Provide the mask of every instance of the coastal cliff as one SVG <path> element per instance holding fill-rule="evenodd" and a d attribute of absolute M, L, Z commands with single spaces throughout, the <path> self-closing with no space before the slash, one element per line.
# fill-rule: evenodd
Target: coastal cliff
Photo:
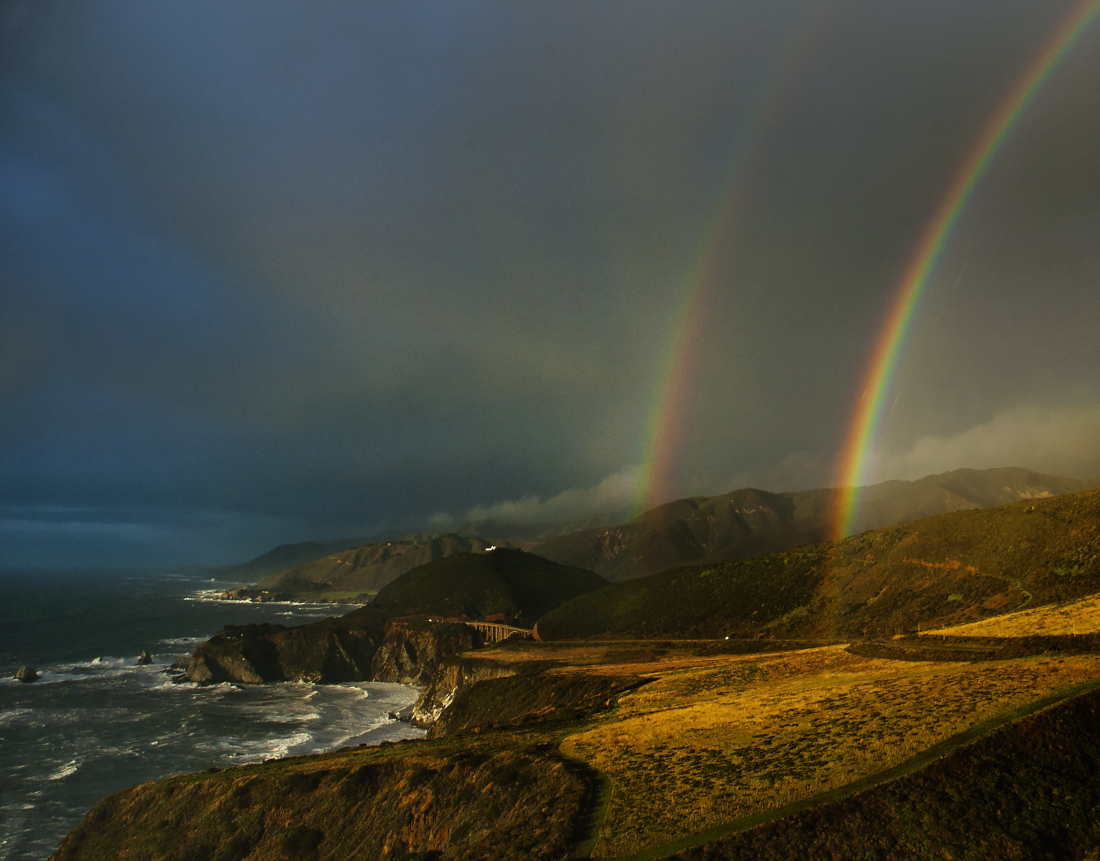
<path fill-rule="evenodd" d="M 186 665 L 185 680 L 201 684 L 260 684 L 283 681 L 306 681 L 323 684 L 357 681 L 395 682 L 436 689 L 439 668 L 467 651 L 483 646 L 483 638 L 475 628 L 459 623 L 436 623 L 418 620 L 388 623 L 363 613 L 351 623 L 339 618 L 292 628 L 270 625 L 230 626 L 197 648 Z"/>
<path fill-rule="evenodd" d="M 230 626 L 197 648 L 186 665 L 185 680 L 201 684 L 258 684 L 283 681 L 334 683 L 358 681 L 398 682 L 425 687 L 414 713 L 414 722 L 428 727 L 465 685 L 511 672 L 501 668 L 478 667 L 457 657 L 484 645 L 481 634 L 463 622 L 471 620 L 495 621 L 528 628 L 537 618 L 571 599 L 609 584 L 591 572 L 565 566 L 516 550 L 502 548 L 490 552 L 457 554 L 435 560 L 410 571 L 381 590 L 371 603 L 345 615 L 292 628 L 275 625 Z"/>
<path fill-rule="evenodd" d="M 391 624 L 372 661 L 371 677 L 374 681 L 395 682 L 420 686 L 422 690 L 408 717 L 414 725 L 430 730 L 443 712 L 464 688 L 477 682 L 512 674 L 515 670 L 499 666 L 491 661 L 479 661 L 464 654 L 484 646 L 481 634 L 475 629 L 464 624 L 448 623 L 401 622 Z"/>
<path fill-rule="evenodd" d="M 384 636 L 385 627 L 383 621 L 367 614 L 350 621 L 344 617 L 291 628 L 274 625 L 229 626 L 196 649 L 187 665 L 185 679 L 204 685 L 225 682 L 240 684 L 258 684 L 281 681 L 306 681 L 318 683 L 336 683 L 370 680 L 371 661 Z"/>
<path fill-rule="evenodd" d="M 436 623 L 420 621 L 391 623 L 371 662 L 370 669 L 371 679 L 375 681 L 408 684 L 422 687 L 428 685 L 441 665 L 456 655 L 483 646 L 483 638 L 475 628 L 459 623 Z"/>
<path fill-rule="evenodd" d="M 411 719 L 414 724 L 429 730 L 429 737 L 435 737 L 437 723 L 441 716 L 455 701 L 459 694 L 478 682 L 514 675 L 515 669 L 488 661 L 479 661 L 455 657 L 439 666 L 429 680 L 413 707 Z"/>
<path fill-rule="evenodd" d="M 53 859 L 170 858 L 175 860 L 304 858 L 377 859 L 439 858 L 469 861 L 491 857 L 538 859 L 586 857 L 592 834 L 592 816 L 605 787 L 593 768 L 559 751 L 558 722 L 604 712 L 618 695 L 641 684 L 640 677 L 613 672 L 595 675 L 532 651 L 532 641 L 514 640 L 461 652 L 480 643 L 478 631 L 459 623 L 393 623 L 375 651 L 373 666 L 379 677 L 425 681 L 416 719 L 431 725 L 428 744 L 410 741 L 367 746 L 174 777 L 137 786 L 103 799 L 62 843 Z M 274 640 L 285 631 L 267 631 Z"/>
<path fill-rule="evenodd" d="M 394 682 L 422 687 L 419 698 L 412 708 L 410 719 L 414 725 L 429 729 L 463 689 L 480 681 L 511 675 L 515 670 L 491 662 L 470 659 L 464 655 L 485 645 L 479 631 L 462 623 L 414 621 L 401 621 L 383 625 L 340 626 L 329 621 L 290 629 L 267 625 L 231 627 L 199 646 L 188 663 L 184 679 L 201 684 L 231 683 L 250 684 L 298 680 L 324 684 L 357 681 Z"/>

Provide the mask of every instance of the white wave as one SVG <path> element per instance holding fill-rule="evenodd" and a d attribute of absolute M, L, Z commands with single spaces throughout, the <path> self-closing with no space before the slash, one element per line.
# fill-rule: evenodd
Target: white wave
<path fill-rule="evenodd" d="M 167 638 L 159 640 L 158 644 L 169 647 L 198 645 L 206 641 L 210 637 L 193 636 L 188 637 Z"/>
<path fill-rule="evenodd" d="M 347 611 L 340 608 L 357 607 L 362 605 L 342 602 L 315 602 L 284 600 L 259 602 L 248 599 L 219 597 L 226 591 L 223 589 L 199 590 L 184 598 L 185 601 L 241 604 L 266 607 L 304 608 L 316 611 L 332 611 L 331 615 L 338 615 L 342 612 Z M 292 613 L 284 613 L 280 615 L 292 615 Z"/>
<path fill-rule="evenodd" d="M 63 779 L 75 773 L 79 769 L 79 764 L 76 760 L 72 760 L 59 769 L 51 774 L 47 775 L 45 779 L 51 781 Z"/>
<path fill-rule="evenodd" d="M 206 685 L 200 685 L 196 683 L 184 682 L 183 686 L 193 687 L 207 698 L 221 698 L 227 695 L 238 693 L 242 690 L 240 687 L 228 682 L 223 682 Z"/>
<path fill-rule="evenodd" d="M 67 672 L 62 669 L 56 670 L 48 670 L 44 669 L 38 671 L 38 678 L 34 684 L 37 685 L 45 685 L 63 682 L 89 680 L 98 677 L 94 674 L 85 672 L 81 673 Z"/>
<path fill-rule="evenodd" d="M 147 681 L 148 689 L 154 691 L 196 690 L 202 687 L 187 680 L 182 675 L 165 673 L 159 666 L 156 671 Z"/>
<path fill-rule="evenodd" d="M 101 669 L 128 669 L 135 668 L 137 657 L 128 658 L 113 656 L 100 656 L 88 662 L 77 663 L 69 666 L 74 668 Z"/>
<path fill-rule="evenodd" d="M 137 656 L 128 658 L 113 657 L 99 657 L 89 661 L 42 668 L 38 670 L 39 679 L 33 684 L 47 684 L 72 681 L 86 681 L 99 680 L 131 674 L 149 669 L 149 667 L 137 667 Z"/>
<path fill-rule="evenodd" d="M 309 733 L 299 732 L 287 736 L 262 739 L 243 739 L 232 737 L 222 737 L 209 746 L 214 750 L 228 755 L 234 763 L 244 763 L 261 761 L 268 759 L 285 757 L 293 750 L 308 744 L 313 739 Z"/>
<path fill-rule="evenodd" d="M 253 717 L 260 721 L 274 723 L 287 723 L 312 722 L 321 719 L 320 712 L 311 708 L 303 708 L 299 703 L 275 702 L 268 701 L 248 704 L 238 704 L 233 706 L 234 712 Z"/>

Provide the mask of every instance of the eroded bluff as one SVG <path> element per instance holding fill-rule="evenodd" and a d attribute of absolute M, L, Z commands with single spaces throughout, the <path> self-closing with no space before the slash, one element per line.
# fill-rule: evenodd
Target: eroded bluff
<path fill-rule="evenodd" d="M 291 628 L 271 624 L 227 627 L 195 650 L 187 664 L 185 679 L 201 684 L 229 683 L 256 684 L 285 681 L 306 681 L 323 684 L 357 681 L 384 681 L 425 686 L 443 663 L 456 655 L 483 645 L 480 633 L 464 624 L 420 621 L 388 623 L 370 614 L 351 615 Z"/>

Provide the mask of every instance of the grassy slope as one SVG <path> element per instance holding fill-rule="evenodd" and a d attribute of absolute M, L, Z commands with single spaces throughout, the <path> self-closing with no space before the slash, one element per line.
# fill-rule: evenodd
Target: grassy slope
<path fill-rule="evenodd" d="M 918 858 L 948 858 L 964 861 L 1005 858 L 1095 859 L 1100 851 L 1100 692 L 1090 692 L 1004 727 L 913 774 L 840 801 L 836 801 L 676 855 L 682 861 L 799 859 L 871 858 L 887 861 Z"/>
<path fill-rule="evenodd" d="M 925 632 L 935 636 L 993 637 L 998 638 L 1032 635 L 1067 636 L 1087 635 L 1100 633 L 1100 595 L 1092 595 L 1087 597 L 1062 603 L 1035 607 L 981 621 Z"/>
<path fill-rule="evenodd" d="M 215 774 L 184 775 L 145 785 L 108 797 L 67 837 L 53 857 L 58 861 L 73 859 L 163 859 L 167 861 L 226 861 L 278 859 L 397 859 L 410 857 L 409 852 L 439 853 L 413 857 L 463 859 L 498 857 L 561 858 L 574 842 L 575 825 L 591 794 L 586 774 L 546 745 L 543 736 L 513 732 L 481 737 L 338 751 L 333 754 L 246 766 Z"/>
<path fill-rule="evenodd" d="M 608 812 L 601 825 L 597 853 L 604 858 L 630 856 L 833 791 L 898 767 L 973 727 L 1013 713 L 1046 696 L 1096 681 L 1100 673 L 1098 656 L 1040 657 L 976 664 L 887 661 L 855 655 L 836 646 L 800 652 L 703 661 L 676 669 L 654 667 L 649 684 L 621 698 L 614 720 L 602 721 L 564 741 L 562 751 L 601 772 L 613 786 Z"/>
<path fill-rule="evenodd" d="M 794 493 L 773 493 L 745 488 L 722 496 L 684 499 L 658 507 L 627 523 L 560 536 L 535 546 L 534 552 L 563 563 L 591 569 L 613 581 L 645 576 L 682 565 L 739 559 L 823 540 L 827 537 L 835 491 L 819 489 Z M 897 524 L 945 512 L 1002 505 L 1021 499 L 1069 493 L 1094 487 L 1096 483 L 1045 475 L 1018 468 L 959 470 L 910 482 L 892 480 L 865 490 L 858 528 L 863 530 Z"/>
<path fill-rule="evenodd" d="M 1100 492 L 1090 491 L 1059 497 L 1029 500 L 994 509 L 960 511 L 855 536 L 841 543 L 801 548 L 772 556 L 675 570 L 614 585 L 575 599 L 539 620 L 539 635 L 547 639 L 599 636 L 652 637 L 773 635 L 828 638 L 887 635 L 972 621 L 1016 609 L 1054 603 L 1100 592 Z"/>
<path fill-rule="evenodd" d="M 563 602 L 606 585 L 606 581 L 590 571 L 563 565 L 517 550 L 503 548 L 487 553 L 465 553 L 436 560 L 411 571 L 381 590 L 368 606 L 370 611 L 391 618 L 410 616 L 439 616 L 449 618 L 496 619 L 504 623 L 530 626 L 535 620 Z"/>
<path fill-rule="evenodd" d="M 538 620 L 538 635 L 544 639 L 570 639 L 605 635 L 620 637 L 750 637 L 766 627 L 766 623 L 785 617 L 798 607 L 808 607 L 823 584 L 822 563 L 827 559 L 825 550 L 810 549 L 803 553 L 795 552 L 709 566 L 681 568 L 637 580 L 621 582 L 573 600 Z"/>

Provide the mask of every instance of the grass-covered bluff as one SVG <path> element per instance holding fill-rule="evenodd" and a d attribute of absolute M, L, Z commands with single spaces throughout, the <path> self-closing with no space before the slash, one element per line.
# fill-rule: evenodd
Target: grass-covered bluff
<path fill-rule="evenodd" d="M 163 859 L 167 861 L 238 861 L 242 859 L 343 859 L 424 858 L 477 859 L 505 857 L 554 859 L 564 857 L 574 845 L 576 824 L 592 793 L 584 772 L 548 747 L 540 737 L 508 732 L 483 739 L 405 744 L 241 767 L 219 774 L 185 775 L 135 788 L 106 799 L 66 838 L 53 859 Z"/>

